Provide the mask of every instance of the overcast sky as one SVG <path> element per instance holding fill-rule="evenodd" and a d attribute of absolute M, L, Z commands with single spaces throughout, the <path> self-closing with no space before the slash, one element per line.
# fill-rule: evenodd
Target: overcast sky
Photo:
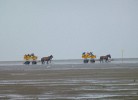
<path fill-rule="evenodd" d="M 37 55 L 39 59 L 44 56 L 53 55 L 55 59 L 76 59 L 81 58 L 82 52 L 88 52 L 92 51 L 98 58 L 102 55 L 111 54 L 112 58 L 121 58 L 121 51 L 124 50 L 124 57 L 138 57 L 138 0 L 0 0 L 0 60 L 23 60 L 23 54 L 33 53 Z"/>

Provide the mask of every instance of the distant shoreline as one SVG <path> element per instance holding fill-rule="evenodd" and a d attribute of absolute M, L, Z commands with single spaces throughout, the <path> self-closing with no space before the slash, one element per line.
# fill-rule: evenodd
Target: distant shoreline
<path fill-rule="evenodd" d="M 80 59 L 53 59 L 53 61 L 69 61 L 80 60 L 84 60 L 82 58 Z M 26 60 L 12 60 L 14 61 L 10 60 L 5 61 L 7 60 L 1 60 L 0 62 L 21 62 Z M 123 58 L 124 61 L 137 60 L 138 60 L 138 58 Z M 123 59 L 121 58 L 111 58 L 112 61 L 121 61 Z M 97 61 L 100 59 L 98 58 L 94 59 Z M 36 60 L 39 61 L 41 60 Z"/>

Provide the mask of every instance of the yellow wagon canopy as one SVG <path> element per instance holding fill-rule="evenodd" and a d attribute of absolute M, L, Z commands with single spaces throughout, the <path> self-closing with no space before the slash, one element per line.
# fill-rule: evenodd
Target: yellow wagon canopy
<path fill-rule="evenodd" d="M 82 58 L 86 59 L 89 58 L 93 59 L 97 57 L 96 56 L 95 54 L 94 56 L 92 52 L 86 52 L 88 53 L 84 52 L 82 54 Z"/>
<path fill-rule="evenodd" d="M 32 60 L 37 60 L 38 57 L 36 56 L 32 53 L 33 54 L 25 54 L 24 56 L 24 60 L 28 61 L 29 59 L 29 61 Z"/>

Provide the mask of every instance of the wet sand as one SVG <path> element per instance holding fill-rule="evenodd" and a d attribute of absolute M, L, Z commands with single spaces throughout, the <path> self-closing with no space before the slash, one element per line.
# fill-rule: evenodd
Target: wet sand
<path fill-rule="evenodd" d="M 23 65 L 11 65 L 13 66 L 7 65 L 1 65 L 0 68 L 0 100 L 2 99 L 9 100 L 42 100 L 92 100 L 138 100 L 138 65 L 137 63 L 127 64 L 113 64 L 109 63 L 107 64 L 60 64 L 38 65 L 31 65 L 27 66 Z"/>

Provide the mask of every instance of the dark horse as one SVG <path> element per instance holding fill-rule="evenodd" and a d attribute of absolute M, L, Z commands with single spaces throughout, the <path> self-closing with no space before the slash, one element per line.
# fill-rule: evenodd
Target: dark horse
<path fill-rule="evenodd" d="M 47 65 L 50 60 L 50 64 L 53 57 L 51 54 L 50 56 L 41 58 L 42 65 L 43 63 L 44 65 L 46 60 L 47 61 Z"/>
<path fill-rule="evenodd" d="M 108 58 L 111 58 L 111 55 L 109 54 L 105 56 L 100 56 L 100 62 L 103 62 L 104 59 L 106 63 L 108 60 Z"/>

